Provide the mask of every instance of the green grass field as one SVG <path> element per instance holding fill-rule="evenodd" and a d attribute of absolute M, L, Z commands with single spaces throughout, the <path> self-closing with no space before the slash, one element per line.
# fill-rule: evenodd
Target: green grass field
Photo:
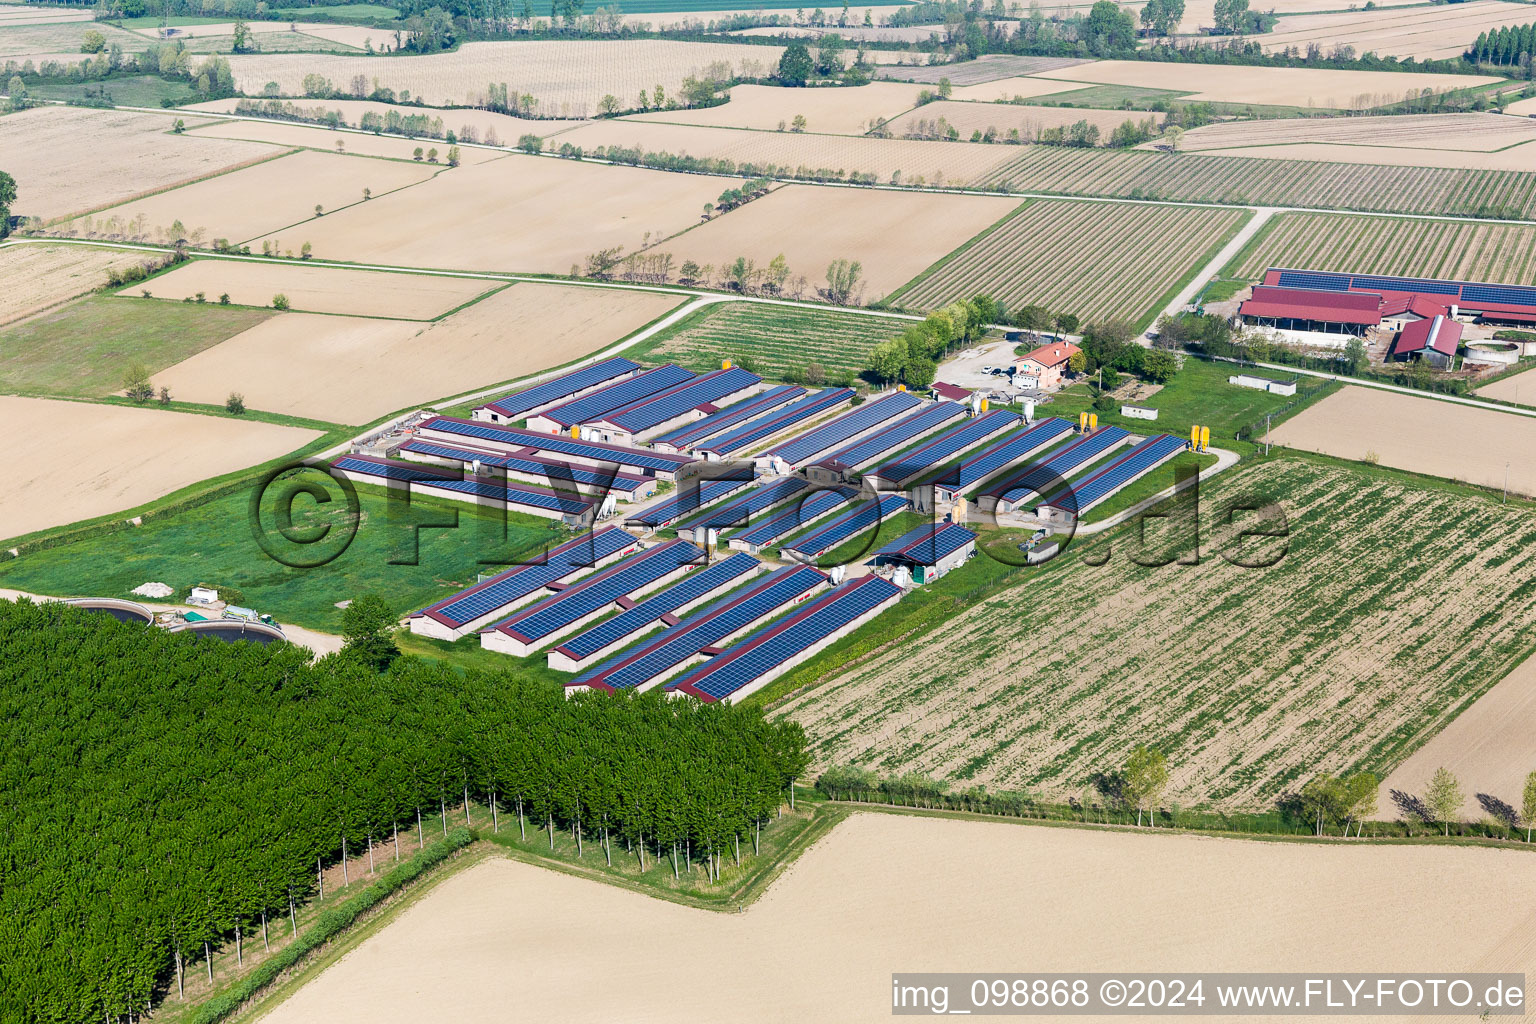
<path fill-rule="evenodd" d="M 1070 91 L 1028 98 L 1028 105 L 1109 109 L 1145 109 L 1153 102 L 1159 100 L 1170 101 L 1189 93 L 1149 87 L 1113 85 L 1098 85 Z"/>
<path fill-rule="evenodd" d="M 157 76 L 137 75 L 111 78 L 101 82 L 58 82 L 47 80 L 36 80 L 27 86 L 28 94 L 36 99 L 80 102 L 93 101 L 102 95 L 113 105 L 159 107 L 165 99 L 177 105 L 193 102 L 196 97 L 193 89 L 185 83 L 168 81 Z"/>
<path fill-rule="evenodd" d="M 124 372 L 137 363 L 153 374 L 243 332 L 273 315 L 273 311 L 95 295 L 0 330 L 0 390 L 17 394 L 100 398 L 121 389 Z"/>

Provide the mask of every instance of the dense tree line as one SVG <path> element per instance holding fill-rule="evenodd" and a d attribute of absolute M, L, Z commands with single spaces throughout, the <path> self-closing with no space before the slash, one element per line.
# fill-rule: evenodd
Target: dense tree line
<path fill-rule="evenodd" d="M 1489 64 L 1506 67 L 1517 66 L 1530 73 L 1532 68 L 1532 55 L 1536 53 L 1536 22 L 1520 26 L 1504 26 L 1494 30 L 1481 33 L 1466 55 L 1468 60 L 1478 64 Z"/>
<path fill-rule="evenodd" d="M 685 848 L 712 861 L 774 811 L 790 781 L 805 767 L 804 736 L 796 725 L 767 723 L 760 711 L 646 696 L 564 696 L 558 687 L 506 673 L 466 673 L 404 657 L 379 674 L 380 651 L 335 655 L 311 665 L 306 651 L 287 645 L 233 645 L 177 635 L 60 605 L 0 602 L 0 736 L 5 744 L 0 840 L 0 1020 L 92 1024 L 143 1012 L 209 949 L 258 936 L 269 919 L 279 924 L 316 886 L 317 864 L 373 849 L 388 858 L 396 840 L 414 850 L 422 811 L 447 813 L 467 798 L 496 802 L 502 810 L 501 828 L 570 828 L 608 856 L 625 848 L 666 858 Z"/>

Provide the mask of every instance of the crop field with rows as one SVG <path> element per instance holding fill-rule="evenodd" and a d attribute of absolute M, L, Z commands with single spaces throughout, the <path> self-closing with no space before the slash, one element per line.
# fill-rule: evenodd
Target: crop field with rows
<path fill-rule="evenodd" d="M 930 309 L 983 292 L 1013 308 L 1034 303 L 1055 311 L 1077 313 L 1085 322 L 1109 317 L 1137 321 L 1154 315 L 1156 303 L 1210 252 L 1219 247 L 1246 217 L 1239 209 L 1100 203 L 1071 200 L 1040 200 L 1025 205 L 1016 215 L 989 229 L 892 296 L 894 305 L 912 309 Z"/>
<path fill-rule="evenodd" d="M 670 361 L 695 371 L 718 369 L 725 358 L 767 377 L 804 379 L 805 368 L 812 363 L 820 365 L 829 382 L 835 382 L 844 374 L 857 374 L 865 368 L 872 346 L 899 333 L 903 323 L 887 319 L 832 311 L 767 306 L 750 303 L 717 304 L 663 332 L 650 341 L 638 356 L 633 350 L 625 355 L 654 365 Z"/>
<path fill-rule="evenodd" d="M 1115 771 L 1138 743 L 1164 751 L 1170 767 L 1169 801 L 1234 809 L 1262 809 L 1316 771 L 1372 770 L 1383 776 L 1536 648 L 1536 584 L 1525 570 L 1536 548 L 1527 510 L 1410 481 L 1391 472 L 1338 467 L 1286 457 L 1233 469 L 1201 489 L 1202 547 L 1199 565 L 1138 566 L 1132 556 L 1162 555 L 1163 526 L 1147 526 L 1148 550 L 1139 553 L 1134 530 L 1117 531 L 1055 561 L 1018 585 L 972 607 L 921 639 L 922 658 L 912 657 L 913 642 L 900 643 L 779 706 L 812 736 L 815 766 L 854 764 L 891 775 L 909 771 L 1063 798 L 1081 795 L 1095 773 Z M 1286 541 L 1247 537 L 1238 552 L 1215 526 L 1231 503 L 1245 507 L 1277 502 L 1287 519 Z M 1415 558 L 1402 557 L 1404 536 L 1416 537 Z M 1222 549 L 1256 565 L 1242 568 L 1222 557 Z M 1260 521 L 1237 514 L 1246 530 Z"/>
<path fill-rule="evenodd" d="M 1315 214 L 1286 214 L 1277 218 L 1244 249 L 1222 273 L 1229 277 L 1257 281 L 1269 266 L 1516 284 L 1536 284 L 1536 228 L 1520 225 Z"/>
<path fill-rule="evenodd" d="M 1267 205 L 1281 205 L 1369 211 L 1519 218 L 1536 216 L 1536 172 L 1375 165 L 1158 153 L 1136 150 L 1102 151 L 1054 147 L 1029 147 L 1019 156 L 974 184 L 980 188 L 1006 188 L 1019 191 Z"/>

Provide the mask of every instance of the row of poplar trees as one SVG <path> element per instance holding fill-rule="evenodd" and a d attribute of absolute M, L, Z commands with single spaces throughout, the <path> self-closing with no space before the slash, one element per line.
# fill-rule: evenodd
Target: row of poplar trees
<path fill-rule="evenodd" d="M 140 1015 L 213 951 L 287 924 L 292 908 L 315 895 L 317 866 L 392 840 L 397 829 L 414 841 L 419 816 L 477 798 L 526 820 L 658 853 L 684 845 L 714 861 L 772 815 L 808 759 L 798 726 L 767 722 L 759 710 L 643 696 L 594 694 L 568 699 L 550 683 L 501 673 L 466 673 L 403 658 L 383 675 L 342 655 L 310 665 L 303 651 L 289 646 L 228 645 L 131 624 L 61 606 L 0 602 L 0 832 L 0 1020 L 65 1024 Z"/>

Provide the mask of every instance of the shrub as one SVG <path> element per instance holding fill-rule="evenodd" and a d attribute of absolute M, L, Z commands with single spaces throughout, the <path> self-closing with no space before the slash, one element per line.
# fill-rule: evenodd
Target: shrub
<path fill-rule="evenodd" d="M 273 296 L 272 303 L 272 308 L 287 311 L 290 307 L 289 298 L 282 293 L 277 293 Z"/>
<path fill-rule="evenodd" d="M 246 409 L 242 393 L 232 391 L 226 400 L 225 407 L 226 411 L 233 415 L 243 415 Z"/>

